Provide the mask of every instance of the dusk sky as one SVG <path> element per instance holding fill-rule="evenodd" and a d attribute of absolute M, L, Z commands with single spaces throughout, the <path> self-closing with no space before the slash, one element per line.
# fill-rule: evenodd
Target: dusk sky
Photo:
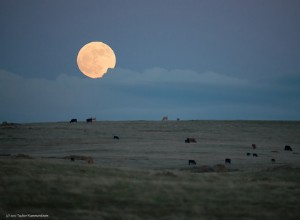
<path fill-rule="evenodd" d="M 185 120 L 197 119 L 204 120 L 300 120 L 300 0 L 151 0 L 24 0 L 0 0 L 0 104 L 0 121 L 19 122 L 36 122 L 67 121 L 73 118 L 84 120 L 89 117 L 95 117 L 99 120 L 160 120 L 164 115 L 174 120 L 178 118 Z M 106 43 L 114 50 L 116 57 L 116 67 L 99 79 L 88 78 L 79 71 L 76 61 L 78 52 L 82 46 L 93 41 L 100 41 Z"/>

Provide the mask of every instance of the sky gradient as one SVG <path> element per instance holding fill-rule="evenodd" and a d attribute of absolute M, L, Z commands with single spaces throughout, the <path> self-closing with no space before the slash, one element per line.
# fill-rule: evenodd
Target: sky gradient
<path fill-rule="evenodd" d="M 208 0 L 204 1 L 194 0 L 155 0 L 151 1 L 135 0 L 88 0 L 84 1 L 68 0 L 61 1 L 55 0 L 0 0 L 0 99 L 1 103 L 0 121 L 23 122 L 54 121 L 64 121 L 74 117 L 83 120 L 88 117 L 95 117 L 99 120 L 160 120 L 165 114 L 171 119 L 179 118 L 183 119 L 252 120 L 300 120 L 300 0 L 230 0 L 226 1 Z M 76 63 L 77 54 L 81 47 L 90 41 L 101 41 L 109 45 L 114 51 L 117 59 L 116 68 L 110 71 L 101 79 L 89 79 L 80 72 Z"/>

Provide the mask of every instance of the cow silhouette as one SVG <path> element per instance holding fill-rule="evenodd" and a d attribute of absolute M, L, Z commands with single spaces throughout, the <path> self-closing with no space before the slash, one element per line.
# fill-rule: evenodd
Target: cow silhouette
<path fill-rule="evenodd" d="M 292 148 L 288 145 L 286 145 L 284 149 L 286 151 L 292 151 Z"/>
<path fill-rule="evenodd" d="M 197 143 L 196 139 L 194 138 L 187 138 L 185 141 L 185 143 Z"/>
<path fill-rule="evenodd" d="M 119 137 L 118 136 L 114 136 L 113 139 L 115 139 L 119 140 Z"/>
<path fill-rule="evenodd" d="M 255 153 L 251 154 L 254 156 L 252 157 L 257 157 L 259 156 Z"/>
<path fill-rule="evenodd" d="M 190 160 L 188 161 L 189 165 L 196 165 L 196 161 L 194 160 Z"/>
<path fill-rule="evenodd" d="M 71 118 L 70 123 L 77 123 L 77 119 L 75 118 L 73 119 L 72 120 Z"/>
<path fill-rule="evenodd" d="M 252 148 L 254 149 L 258 148 L 256 146 L 256 144 L 252 144 Z"/>
<path fill-rule="evenodd" d="M 87 124 L 88 123 L 92 123 L 93 119 L 91 118 L 87 118 L 89 119 L 86 119 Z"/>
<path fill-rule="evenodd" d="M 231 164 L 231 159 L 227 158 L 225 160 L 225 164 Z"/>

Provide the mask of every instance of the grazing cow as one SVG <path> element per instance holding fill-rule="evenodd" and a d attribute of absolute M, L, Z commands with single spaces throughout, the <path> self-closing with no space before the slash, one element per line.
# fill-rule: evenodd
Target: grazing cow
<path fill-rule="evenodd" d="M 253 157 L 257 157 L 259 156 L 255 153 L 253 153 Z"/>
<path fill-rule="evenodd" d="M 189 165 L 196 165 L 196 161 L 194 160 L 189 160 L 188 163 L 189 161 Z"/>
<path fill-rule="evenodd" d="M 292 148 L 288 145 L 286 145 L 284 149 L 286 151 L 292 151 Z"/>
<path fill-rule="evenodd" d="M 71 156 L 70 159 L 73 163 L 75 161 L 75 157 Z"/>
<path fill-rule="evenodd" d="M 247 156 L 250 156 L 252 154 L 248 152 L 247 151 Z"/>
<path fill-rule="evenodd" d="M 197 143 L 196 139 L 194 138 L 187 138 L 185 141 L 185 143 Z"/>
<path fill-rule="evenodd" d="M 255 149 L 256 149 L 256 144 L 252 144 L 252 148 Z"/>
<path fill-rule="evenodd" d="M 114 136 L 113 139 L 115 139 L 119 140 L 119 137 L 118 136 Z"/>
<path fill-rule="evenodd" d="M 225 164 L 231 164 L 231 159 L 227 158 L 225 160 Z"/>
<path fill-rule="evenodd" d="M 77 123 L 77 119 L 72 119 L 71 118 L 70 123 Z"/>
<path fill-rule="evenodd" d="M 276 160 L 273 158 L 271 160 L 272 163 L 275 163 Z"/>
<path fill-rule="evenodd" d="M 87 124 L 88 123 L 92 123 L 93 119 L 91 118 L 87 118 L 89 119 L 86 119 Z"/>

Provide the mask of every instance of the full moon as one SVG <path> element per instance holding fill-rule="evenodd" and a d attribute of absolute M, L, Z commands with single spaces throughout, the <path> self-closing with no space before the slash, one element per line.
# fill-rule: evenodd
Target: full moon
<path fill-rule="evenodd" d="M 85 75 L 91 78 L 101 78 L 108 70 L 108 68 L 114 68 L 116 63 L 116 58 L 114 52 L 109 46 L 104 43 L 100 42 L 90 42 L 82 47 L 78 53 L 77 60 L 77 64 L 80 71 Z"/>

